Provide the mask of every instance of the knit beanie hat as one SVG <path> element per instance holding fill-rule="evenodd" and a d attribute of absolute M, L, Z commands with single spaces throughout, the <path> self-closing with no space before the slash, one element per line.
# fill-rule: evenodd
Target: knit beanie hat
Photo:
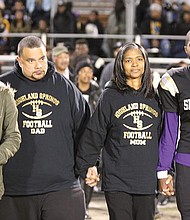
<path fill-rule="evenodd" d="M 77 75 L 82 68 L 85 67 L 90 67 L 93 71 L 93 67 L 91 63 L 91 62 L 84 60 L 86 61 L 81 61 L 77 63 L 75 70 L 75 74 Z"/>

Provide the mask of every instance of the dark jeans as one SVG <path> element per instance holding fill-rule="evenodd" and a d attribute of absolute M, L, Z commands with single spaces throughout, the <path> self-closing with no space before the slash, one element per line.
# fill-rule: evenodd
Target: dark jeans
<path fill-rule="evenodd" d="M 190 183 L 190 167 L 189 167 L 176 163 L 176 198 L 178 210 L 179 210 L 182 218 L 182 220 L 190 220 L 190 187 L 189 189 Z"/>
<path fill-rule="evenodd" d="M 82 189 L 78 188 L 74 189 L 67 189 L 60 191 L 56 192 L 52 192 L 40 195 L 24 196 L 3 196 L 3 198 L 0 202 L 0 219 L 5 220 L 84 220 L 85 214 L 84 194 Z"/>
<path fill-rule="evenodd" d="M 93 192 L 93 187 L 88 186 L 85 182 L 86 181 L 82 179 L 80 180 L 82 189 L 84 190 L 85 198 L 86 209 L 88 209 L 90 201 L 91 201 Z"/>
<path fill-rule="evenodd" d="M 105 196 L 108 208 L 110 219 L 111 220 L 152 220 L 154 219 L 155 205 L 155 195 L 138 195 L 130 194 L 123 192 L 105 192 Z"/>

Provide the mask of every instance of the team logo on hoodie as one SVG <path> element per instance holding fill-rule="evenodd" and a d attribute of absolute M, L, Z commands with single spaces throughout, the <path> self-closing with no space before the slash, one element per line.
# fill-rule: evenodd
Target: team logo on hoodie
<path fill-rule="evenodd" d="M 53 128 L 52 121 L 49 117 L 52 113 L 52 106 L 54 105 L 57 106 L 61 102 L 51 95 L 44 93 L 39 93 L 35 92 L 33 93 L 29 93 L 25 95 L 21 96 L 16 99 L 16 104 L 17 106 L 21 105 L 21 112 L 23 116 L 27 119 L 23 119 L 22 123 L 22 127 L 28 129 L 30 129 L 31 134 L 45 134 L 47 128 Z"/>
<path fill-rule="evenodd" d="M 122 118 L 124 128 L 126 129 L 123 133 L 123 138 L 129 140 L 131 146 L 132 145 L 146 145 L 146 141 L 152 139 L 152 133 L 150 128 L 153 126 L 154 120 L 154 119 L 158 117 L 158 112 L 150 106 L 146 104 L 142 103 L 130 103 L 129 105 L 123 106 L 118 110 L 115 113 L 115 117 L 118 118 Z"/>

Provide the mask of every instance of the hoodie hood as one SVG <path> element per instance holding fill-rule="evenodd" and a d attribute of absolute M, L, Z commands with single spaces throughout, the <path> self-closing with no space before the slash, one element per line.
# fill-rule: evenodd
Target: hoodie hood
<path fill-rule="evenodd" d="M 105 89 L 113 89 L 117 90 L 122 93 L 129 92 L 127 93 L 132 93 L 133 95 L 136 94 L 136 95 L 141 93 L 141 89 L 143 88 L 141 88 L 137 90 L 136 90 L 133 88 L 129 86 L 128 85 L 127 89 L 123 90 L 121 90 L 117 87 L 116 83 L 112 80 L 108 81 L 105 85 Z"/>
<path fill-rule="evenodd" d="M 117 89 L 117 87 L 114 81 L 111 80 L 109 81 L 105 84 L 105 89 L 109 88 L 110 89 Z"/>
<path fill-rule="evenodd" d="M 33 83 L 33 81 L 24 76 L 22 72 L 22 69 L 21 69 L 17 60 L 15 60 L 14 65 L 14 71 L 16 75 L 17 73 L 17 76 L 23 80 Z M 55 72 L 55 68 L 53 63 L 49 61 L 47 61 L 48 63 L 48 67 L 47 72 L 43 79 L 39 80 L 41 81 L 45 81 Z"/>

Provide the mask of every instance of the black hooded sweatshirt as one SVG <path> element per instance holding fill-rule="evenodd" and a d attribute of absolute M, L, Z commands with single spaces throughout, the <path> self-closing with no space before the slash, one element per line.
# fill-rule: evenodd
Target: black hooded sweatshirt
<path fill-rule="evenodd" d="M 133 89 L 126 91 L 119 91 L 114 83 L 110 82 L 102 94 L 96 109 L 86 128 L 82 138 L 81 139 L 77 156 L 77 171 L 84 179 L 88 167 L 94 166 L 102 148 L 102 159 L 103 163 L 102 172 L 102 187 L 103 191 L 121 191 L 133 194 L 154 194 L 156 190 L 157 184 L 156 172 L 158 159 L 158 142 L 160 131 L 161 114 L 160 105 L 157 97 L 149 98 L 145 98 L 140 92 Z"/>
<path fill-rule="evenodd" d="M 5 195 L 29 195 L 40 194 L 79 186 L 78 179 L 74 171 L 75 161 L 75 156 L 79 139 L 89 118 L 90 114 L 88 105 L 79 91 L 74 84 L 61 75 L 55 72 L 55 69 L 52 63 L 48 62 L 48 71 L 44 78 L 38 81 L 32 81 L 26 78 L 22 72 L 16 60 L 14 70 L 1 76 L 0 81 L 9 82 L 13 88 L 17 90 L 15 98 L 19 113 L 19 126 L 22 136 L 22 143 L 18 152 L 4 167 Z"/>

